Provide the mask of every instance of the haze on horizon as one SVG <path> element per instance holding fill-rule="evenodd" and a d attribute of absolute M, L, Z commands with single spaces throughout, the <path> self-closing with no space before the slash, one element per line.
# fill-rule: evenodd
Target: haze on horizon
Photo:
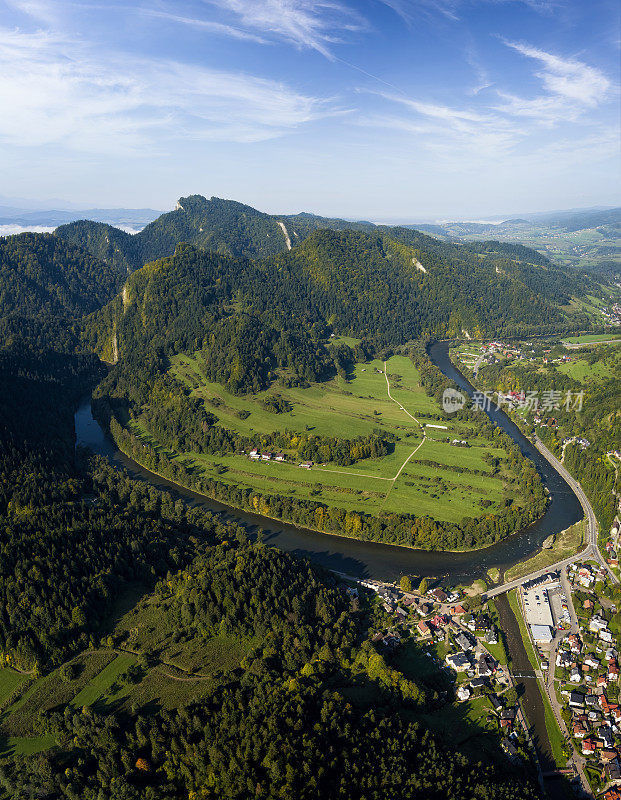
<path fill-rule="evenodd" d="M 146 0 L 140 2 L 85 0 L 0 0 L 0 99 L 6 112 L 0 119 L 2 195 L 38 199 L 53 197 L 88 206 L 170 209 L 178 196 L 197 193 L 235 199 L 271 213 L 307 211 L 342 217 L 385 220 L 478 219 L 528 212 L 619 204 L 619 18 L 616 0 L 247 0 Z"/>

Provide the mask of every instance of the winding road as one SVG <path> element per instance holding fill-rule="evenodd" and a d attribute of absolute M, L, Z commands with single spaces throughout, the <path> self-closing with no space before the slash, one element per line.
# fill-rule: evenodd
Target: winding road
<path fill-rule="evenodd" d="M 489 599 L 551 572 L 562 570 L 574 562 L 592 559 L 598 562 L 607 573 L 611 581 L 618 584 L 619 580 L 606 562 L 598 548 L 598 540 L 599 528 L 594 511 L 580 484 L 573 478 L 563 465 L 536 435 L 534 441 L 537 448 L 549 462 L 565 480 L 578 498 L 582 506 L 587 524 L 587 543 L 583 550 L 569 557 L 517 579 L 506 583 L 487 591 L 484 596 Z"/>

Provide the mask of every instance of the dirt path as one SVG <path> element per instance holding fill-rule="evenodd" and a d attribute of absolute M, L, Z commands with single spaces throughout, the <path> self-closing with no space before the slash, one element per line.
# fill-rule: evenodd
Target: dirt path
<path fill-rule="evenodd" d="M 394 477 L 387 477 L 326 468 L 313 468 L 317 471 L 339 474 L 343 474 L 366 478 L 391 482 L 393 486 L 405 467 L 423 445 L 426 439 L 426 433 L 424 425 L 413 415 L 402 406 L 400 402 L 393 397 L 391 393 L 386 361 L 384 363 L 384 373 L 387 386 L 387 392 L 390 400 L 399 406 L 402 411 L 420 426 L 423 434 L 423 439 L 417 446 L 408 456 L 400 467 Z M 391 486 L 384 500 L 385 501 L 392 488 Z"/>

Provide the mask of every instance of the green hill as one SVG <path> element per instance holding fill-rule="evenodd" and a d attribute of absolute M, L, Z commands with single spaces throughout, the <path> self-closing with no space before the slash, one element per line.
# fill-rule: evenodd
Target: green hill
<path fill-rule="evenodd" d="M 105 262 L 95 258 L 83 249 L 49 234 L 24 233 L 19 235 L 0 238 L 0 318 L 14 313 L 24 317 L 40 318 L 41 313 L 48 317 L 82 316 L 104 305 L 120 288 L 123 279 L 119 272 Z"/>

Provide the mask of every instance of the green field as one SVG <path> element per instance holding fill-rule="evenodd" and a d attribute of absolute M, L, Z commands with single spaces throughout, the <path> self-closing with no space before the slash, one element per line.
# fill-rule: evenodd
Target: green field
<path fill-rule="evenodd" d="M 17 672 L 10 668 L 0 669 L 0 706 L 9 699 L 13 692 L 17 690 L 21 686 L 29 679 L 29 676 Z"/>
<path fill-rule="evenodd" d="M 606 342 L 614 340 L 621 339 L 621 334 L 617 333 L 612 333 L 608 334 L 588 334 L 563 338 L 563 342 L 574 344 L 586 344 L 591 343 Z"/>
<path fill-rule="evenodd" d="M 428 515 L 439 520 L 458 522 L 465 516 L 475 517 L 496 511 L 511 494 L 509 483 L 511 476 L 504 466 L 495 476 L 484 458 L 487 453 L 502 459 L 506 454 L 483 437 L 470 438 L 468 448 L 451 446 L 450 440 L 463 437 L 464 424 L 445 418 L 441 408 L 421 388 L 417 371 L 410 358 L 394 355 L 387 364 L 393 401 L 389 398 L 383 362 L 357 363 L 347 381 L 341 377 L 305 388 L 279 388 L 249 396 L 234 396 L 219 384 L 207 381 L 196 358 L 181 354 L 172 359 L 172 373 L 205 403 L 206 409 L 218 417 L 220 425 L 244 435 L 288 430 L 301 433 L 350 438 L 371 434 L 375 428 L 398 436 L 393 453 L 381 458 L 362 460 L 344 468 L 332 463 L 301 470 L 294 458 L 295 451 L 286 452 L 290 460 L 286 463 L 254 461 L 243 455 L 167 454 L 172 457 L 182 455 L 205 474 L 226 483 L 248 486 L 261 492 L 293 496 L 299 499 L 313 499 L 348 510 L 359 510 L 376 515 L 383 511 Z M 276 391 L 294 407 L 290 413 L 272 414 L 262 406 L 262 399 Z M 133 431 L 154 446 L 160 446 L 149 434 L 148 411 L 131 424 Z M 447 429 L 426 427 L 440 424 Z"/>
<path fill-rule="evenodd" d="M 557 365 L 557 369 L 561 372 L 578 381 L 583 382 L 592 379 L 607 378 L 614 374 L 613 369 L 604 361 L 600 361 L 590 364 L 586 359 L 582 359 L 575 361 Z"/>

